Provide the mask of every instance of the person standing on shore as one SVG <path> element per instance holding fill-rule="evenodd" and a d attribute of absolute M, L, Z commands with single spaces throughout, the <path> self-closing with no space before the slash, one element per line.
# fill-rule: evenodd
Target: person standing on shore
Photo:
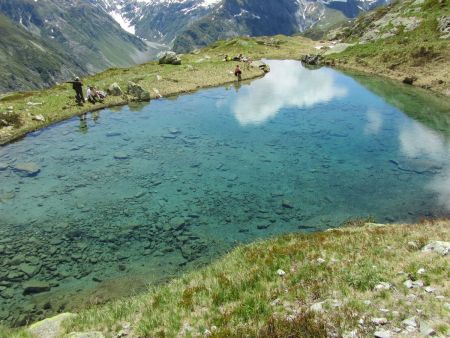
<path fill-rule="evenodd" d="M 67 83 L 72 83 L 72 86 L 76 94 L 75 98 L 76 102 L 80 105 L 83 105 L 85 101 L 83 94 L 83 90 L 82 89 L 83 85 L 79 77 L 75 77 L 74 81 L 67 81 Z"/>
<path fill-rule="evenodd" d="M 243 79 L 241 78 L 242 72 L 239 65 L 236 65 L 235 72 L 234 70 L 234 75 L 236 76 L 238 81 L 240 81 Z"/>

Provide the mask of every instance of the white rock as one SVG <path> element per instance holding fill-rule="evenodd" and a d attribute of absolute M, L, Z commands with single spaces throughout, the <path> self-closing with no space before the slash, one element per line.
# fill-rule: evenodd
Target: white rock
<path fill-rule="evenodd" d="M 425 287 L 424 290 L 428 293 L 433 293 L 435 290 L 435 288 L 428 286 L 429 287 Z"/>
<path fill-rule="evenodd" d="M 421 335 L 426 336 L 424 337 L 430 336 L 434 336 L 436 335 L 436 331 L 429 325 L 428 324 L 428 323 L 421 321 L 420 324 L 420 331 Z"/>
<path fill-rule="evenodd" d="M 413 282 L 410 280 L 406 280 L 403 284 L 405 287 L 411 289 L 409 288 L 413 288 Z"/>
<path fill-rule="evenodd" d="M 317 303 L 316 303 L 310 306 L 310 309 L 311 311 L 320 313 L 324 312 L 323 306 L 324 302 L 319 302 Z"/>
<path fill-rule="evenodd" d="M 32 117 L 32 121 L 33 120 L 41 122 L 45 122 L 45 119 L 43 115 L 39 114 L 40 115 L 36 115 Z"/>
<path fill-rule="evenodd" d="M 392 335 L 390 331 L 384 330 L 376 330 L 378 331 L 374 332 L 374 336 L 378 338 L 390 338 Z"/>
<path fill-rule="evenodd" d="M 391 284 L 386 282 L 382 282 L 378 284 L 374 287 L 374 291 L 378 291 L 389 290 L 391 288 Z"/>
<path fill-rule="evenodd" d="M 388 323 L 388 320 L 386 318 L 382 317 L 380 318 L 372 318 L 371 321 L 374 325 L 384 325 Z"/>
<path fill-rule="evenodd" d="M 158 75 L 156 75 L 157 80 L 160 81 L 162 80 L 162 76 Z"/>
<path fill-rule="evenodd" d="M 284 270 L 280 269 L 277 270 L 277 275 L 282 276 L 286 275 L 286 272 Z"/>
<path fill-rule="evenodd" d="M 204 332 L 204 336 L 207 337 L 211 336 L 212 334 L 213 333 L 209 330 L 207 328 Z"/>
<path fill-rule="evenodd" d="M 366 300 L 362 302 L 366 305 L 370 305 L 373 303 L 369 300 Z"/>
<path fill-rule="evenodd" d="M 391 311 L 388 309 L 382 308 L 378 309 L 381 311 L 379 312 L 387 313 Z"/>
<path fill-rule="evenodd" d="M 450 251 L 450 242 L 439 241 L 435 241 L 428 244 L 424 247 L 422 248 L 422 252 L 435 252 L 442 255 L 447 255 Z"/>
<path fill-rule="evenodd" d="M 348 332 L 344 333 L 342 337 L 343 338 L 357 338 L 358 336 L 358 332 L 355 328 L 355 330 Z"/>
<path fill-rule="evenodd" d="M 421 268 L 417 271 L 417 275 L 418 273 L 420 275 L 425 273 L 427 271 L 423 268 Z"/>
<path fill-rule="evenodd" d="M 415 317 L 411 317 L 409 318 L 408 318 L 402 321 L 402 324 L 405 326 L 417 327 L 416 317 L 415 319 Z"/>
<path fill-rule="evenodd" d="M 317 263 L 321 264 L 325 262 L 326 261 L 322 258 L 319 258 L 315 261 L 317 261 Z"/>

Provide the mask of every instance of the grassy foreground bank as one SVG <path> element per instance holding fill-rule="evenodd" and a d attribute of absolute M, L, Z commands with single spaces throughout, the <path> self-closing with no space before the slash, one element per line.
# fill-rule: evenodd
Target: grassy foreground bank
<path fill-rule="evenodd" d="M 311 40 L 300 37 L 290 37 L 278 36 L 274 37 L 248 38 L 240 38 L 219 42 L 203 50 L 181 56 L 182 65 L 159 65 L 156 61 L 129 68 L 114 68 L 82 79 L 85 91 L 87 85 L 94 85 L 101 89 L 106 89 L 113 83 L 118 83 L 122 90 L 126 93 L 128 80 L 137 83 L 150 92 L 151 98 L 155 100 L 160 94 L 164 97 L 190 92 L 203 88 L 221 85 L 235 81 L 233 70 L 238 62 L 226 62 L 222 61 L 226 54 L 233 56 L 241 53 L 255 60 L 262 58 L 291 58 L 298 59 L 312 50 L 314 44 Z M 98 103 L 94 105 L 86 103 L 82 108 L 75 103 L 73 91 L 70 84 L 61 84 L 52 88 L 38 91 L 10 94 L 0 99 L 0 145 L 20 137 L 31 131 L 45 127 L 54 123 L 83 113 L 114 106 L 127 104 L 132 98 L 127 96 L 108 96 L 103 104 Z M 243 80 L 250 79 L 263 76 L 263 72 L 257 68 L 247 68 L 240 64 L 243 71 Z M 2 126 L 2 119 L 6 120 L 11 126 Z M 40 121 L 39 114 L 46 121 Z"/>
<path fill-rule="evenodd" d="M 425 252 L 424 247 L 435 241 L 450 241 L 450 221 L 435 221 L 412 225 L 382 225 L 356 220 L 343 227 L 320 233 L 287 235 L 237 248 L 220 260 L 205 268 L 190 273 L 165 285 L 152 287 L 143 295 L 113 302 L 105 306 L 89 309 L 64 322 L 59 332 L 59 337 L 72 337 L 67 333 L 95 331 L 107 337 L 288 337 L 367 337 L 381 332 L 412 337 L 423 336 L 425 331 L 446 337 L 450 332 L 449 316 L 450 312 L 450 256 L 435 252 Z M 4 331 L 2 337 L 32 337 L 26 330 L 18 331 Z"/>

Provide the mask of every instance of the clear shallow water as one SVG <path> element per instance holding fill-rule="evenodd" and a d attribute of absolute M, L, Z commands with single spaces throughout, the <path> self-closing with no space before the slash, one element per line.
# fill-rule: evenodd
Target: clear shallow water
<path fill-rule="evenodd" d="M 292 61 L 271 61 L 271 74 L 250 84 L 203 90 L 197 93 L 88 115 L 86 122 L 76 118 L 32 134 L 20 141 L 0 148 L 0 320 L 15 325 L 56 312 L 106 300 L 139 291 L 149 282 L 161 281 L 181 272 L 209 262 L 238 244 L 287 232 L 320 230 L 339 225 L 348 218 L 372 216 L 379 222 L 415 221 L 425 217 L 450 217 L 450 144 L 445 131 L 419 123 L 349 77 L 329 69 L 309 70 Z M 51 291 L 25 296 L 23 283 L 28 280 L 49 282 Z M 14 168 L 25 162 L 37 165 L 41 172 L 31 177 L 18 173 Z M 416 111 L 426 110 L 427 114 L 444 115 L 449 111 L 434 111 L 426 100 L 419 100 Z"/>

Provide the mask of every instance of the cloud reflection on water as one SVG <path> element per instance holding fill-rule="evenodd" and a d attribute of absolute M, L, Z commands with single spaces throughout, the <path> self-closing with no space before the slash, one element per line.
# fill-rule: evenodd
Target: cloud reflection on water
<path fill-rule="evenodd" d="M 237 99 L 232 109 L 235 116 L 241 125 L 246 125 L 253 124 L 258 125 L 263 123 L 269 119 L 275 117 L 280 110 L 285 107 L 296 107 L 300 108 L 313 106 L 317 104 L 329 101 L 337 97 L 341 97 L 347 95 L 347 89 L 338 87 L 332 74 L 325 69 L 311 70 L 304 68 L 299 61 L 269 61 L 271 71 L 262 80 L 253 82 Z"/>
<path fill-rule="evenodd" d="M 417 122 L 412 123 L 406 123 L 401 126 L 399 134 L 400 148 L 404 155 L 413 160 L 419 158 L 427 158 L 428 162 L 427 166 L 431 168 L 440 168 L 427 187 L 438 195 L 438 201 L 446 210 L 450 211 L 450 144 L 445 137 Z"/>
<path fill-rule="evenodd" d="M 380 112 L 374 109 L 369 109 L 367 112 L 367 124 L 364 129 L 364 133 L 367 135 L 377 135 L 381 129 L 383 125 L 383 118 Z"/>

